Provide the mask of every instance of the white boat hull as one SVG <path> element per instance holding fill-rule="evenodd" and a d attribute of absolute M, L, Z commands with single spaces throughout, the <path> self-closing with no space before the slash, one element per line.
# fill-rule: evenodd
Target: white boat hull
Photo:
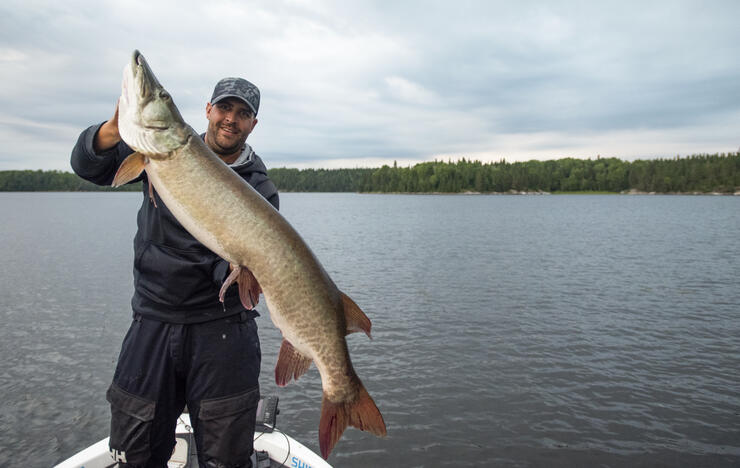
<path fill-rule="evenodd" d="M 318 455 L 297 441 L 275 428 L 272 432 L 264 432 L 256 431 L 254 437 L 254 451 L 259 452 L 268 452 L 272 466 L 285 466 L 293 468 L 332 468 L 329 464 Z M 105 438 L 57 465 L 55 468 L 110 468 L 117 462 L 109 451 L 108 438 Z M 168 468 L 185 468 L 193 466 L 188 464 L 189 453 L 195 450 L 189 415 L 184 412 L 178 421 L 176 432 L 176 446 L 171 459 L 168 463 Z"/>

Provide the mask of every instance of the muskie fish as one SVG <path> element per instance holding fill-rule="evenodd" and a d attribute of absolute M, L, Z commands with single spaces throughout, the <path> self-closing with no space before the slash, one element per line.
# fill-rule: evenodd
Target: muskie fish
<path fill-rule="evenodd" d="M 178 220 L 195 238 L 232 265 L 233 269 L 221 292 L 221 298 L 229 284 L 237 280 L 243 304 L 249 308 L 253 307 L 262 291 L 273 322 L 281 331 L 283 338 L 275 371 L 276 383 L 282 386 L 306 372 L 313 361 L 321 376 L 323 394 L 319 430 L 319 444 L 323 458 L 327 458 L 348 424 L 382 437 L 386 435 L 386 427 L 381 414 L 353 369 L 345 339 L 348 332 L 363 331 L 370 337 L 371 322 L 355 303 L 339 290 L 302 238 L 272 205 L 227 166 L 184 121 L 172 99 L 156 78 L 142 55 L 135 50 L 131 62 L 125 66 L 119 109 L 119 131 L 123 140 L 136 151 L 126 159 L 117 172 L 113 185 L 118 186 L 132 180 L 145 170 L 150 184 Z"/>

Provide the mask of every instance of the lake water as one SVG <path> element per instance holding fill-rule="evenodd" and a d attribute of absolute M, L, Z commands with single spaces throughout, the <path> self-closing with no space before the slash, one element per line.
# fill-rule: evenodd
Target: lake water
<path fill-rule="evenodd" d="M 349 427 L 328 461 L 342 467 L 500 466 L 709 467 L 740 465 L 740 197 L 640 196 L 427 196 L 334 194 L 283 194 L 282 213 L 304 236 L 340 288 L 356 300 L 373 322 L 373 341 L 357 334 L 347 337 L 354 365 L 385 417 L 389 436 L 382 440 Z M 4 193 L 0 195 L 0 310 L 4 325 L 0 330 L 0 466 L 50 466 L 107 435 L 109 411 L 105 395 L 130 318 L 132 243 L 140 193 Z M 272 379 L 280 338 L 261 304 L 262 393 L 280 396 L 278 426 L 316 451 L 321 383 L 315 368 L 297 382 L 278 389 Z"/>

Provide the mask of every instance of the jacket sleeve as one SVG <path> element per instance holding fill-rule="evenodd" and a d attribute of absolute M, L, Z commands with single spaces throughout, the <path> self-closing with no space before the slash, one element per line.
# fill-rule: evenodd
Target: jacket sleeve
<path fill-rule="evenodd" d="M 275 208 L 279 210 L 279 195 L 277 191 L 275 191 L 275 192 L 268 200 Z"/>
<path fill-rule="evenodd" d="M 86 180 L 98 185 L 110 185 L 119 167 L 126 158 L 134 151 L 122 141 L 112 148 L 100 153 L 96 153 L 93 147 L 93 142 L 96 135 L 103 123 L 92 126 L 83 131 L 80 135 L 71 153 L 71 166 L 76 174 Z"/>
<path fill-rule="evenodd" d="M 274 184 L 270 179 L 266 177 L 265 179 L 260 181 L 255 188 L 259 192 L 265 197 L 265 199 L 275 207 L 275 209 L 279 210 L 279 196 L 277 188 Z"/>

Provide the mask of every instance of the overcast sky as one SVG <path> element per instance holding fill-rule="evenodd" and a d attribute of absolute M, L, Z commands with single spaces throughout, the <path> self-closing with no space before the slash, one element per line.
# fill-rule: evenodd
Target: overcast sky
<path fill-rule="evenodd" d="M 262 93 L 259 123 L 248 140 L 270 167 L 377 167 L 384 163 L 406 165 L 428 160 L 466 157 L 486 161 L 612 156 L 628 160 L 691 154 L 739 151 L 740 131 L 740 1 L 537 2 L 451 1 L 172 1 L 3 0 L 0 11 L 0 169 L 69 169 L 69 153 L 81 130 L 112 115 L 120 89 L 122 70 L 135 48 L 140 50 L 187 120 L 198 132 L 206 130 L 205 105 L 218 78 L 240 75 L 258 85 Z"/>

